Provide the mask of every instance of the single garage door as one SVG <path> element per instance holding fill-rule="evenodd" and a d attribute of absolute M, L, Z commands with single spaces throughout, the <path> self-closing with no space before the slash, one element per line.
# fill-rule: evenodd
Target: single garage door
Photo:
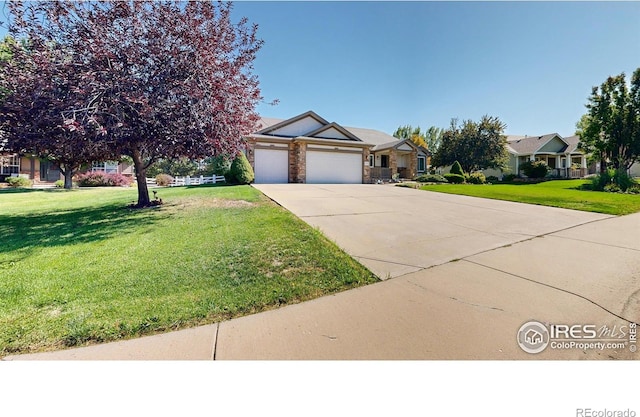
<path fill-rule="evenodd" d="M 307 149 L 306 156 L 306 183 L 319 184 L 338 184 L 342 183 L 349 184 L 362 184 L 362 172 L 363 166 L 362 153 L 345 152 L 335 151 L 315 151 Z"/>
<path fill-rule="evenodd" d="M 255 168 L 254 172 L 255 176 L 255 183 L 261 183 L 265 184 L 276 183 L 288 183 L 288 149 L 256 149 L 254 156 Z"/>

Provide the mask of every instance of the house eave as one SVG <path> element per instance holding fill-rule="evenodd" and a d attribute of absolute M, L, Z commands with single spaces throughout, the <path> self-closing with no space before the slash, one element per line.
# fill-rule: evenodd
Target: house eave
<path fill-rule="evenodd" d="M 333 139 L 319 138 L 303 136 L 299 136 L 292 139 L 293 142 L 302 142 L 314 144 L 337 145 L 341 146 L 363 148 L 371 148 L 375 145 L 365 143 L 361 141 L 347 140 Z"/>
<path fill-rule="evenodd" d="M 252 140 L 264 142 L 285 143 L 289 143 L 293 141 L 294 138 L 291 137 L 275 136 L 259 134 L 252 134 L 248 136 L 247 135 L 247 139 Z"/>

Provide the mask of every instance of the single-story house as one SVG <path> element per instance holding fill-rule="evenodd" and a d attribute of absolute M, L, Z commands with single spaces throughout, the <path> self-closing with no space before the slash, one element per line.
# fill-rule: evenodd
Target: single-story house
<path fill-rule="evenodd" d="M 522 175 L 521 165 L 528 161 L 535 161 L 540 160 L 545 161 L 550 168 L 549 176 L 561 178 L 581 178 L 591 173 L 595 173 L 595 166 L 588 167 L 586 155 L 578 149 L 579 136 L 563 137 L 556 133 L 539 136 L 507 136 L 507 149 L 509 156 L 508 167 L 502 171 L 498 169 L 486 169 L 482 171 L 486 176 L 501 177 L 506 174 Z M 449 171 L 450 167 L 440 171 L 444 173 Z"/>
<path fill-rule="evenodd" d="M 20 155 L 12 153 L 4 153 L 0 155 L 0 181 L 3 181 L 7 177 L 20 175 L 30 179 L 36 184 L 47 183 L 53 183 L 64 178 L 58 166 L 54 162 L 31 155 Z M 94 162 L 91 167 L 87 167 L 83 172 L 92 172 L 101 171 L 109 173 L 117 173 L 129 176 L 133 176 L 133 166 L 127 163 L 112 162 L 109 161 L 105 162 Z"/>
<path fill-rule="evenodd" d="M 247 157 L 254 170 L 256 183 L 370 183 L 379 180 L 388 180 L 396 175 L 406 178 L 412 178 L 417 174 L 427 170 L 430 159 L 429 151 L 419 147 L 408 140 L 400 140 L 380 131 L 362 128 L 347 127 L 328 121 L 311 110 L 289 119 L 262 118 L 258 130 L 247 137 Z"/>
<path fill-rule="evenodd" d="M 587 157 L 582 151 L 578 150 L 579 136 L 572 136 L 564 138 L 556 133 L 539 136 L 530 136 L 512 138 L 507 140 L 507 147 L 510 155 L 509 166 L 510 172 L 520 175 L 520 166 L 527 161 L 534 161 L 541 160 L 546 162 L 550 169 L 550 176 L 565 178 L 581 178 L 587 176 Z"/>

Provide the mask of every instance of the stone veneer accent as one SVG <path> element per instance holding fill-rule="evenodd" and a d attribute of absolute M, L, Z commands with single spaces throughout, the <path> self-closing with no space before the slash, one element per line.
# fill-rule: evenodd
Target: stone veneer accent
<path fill-rule="evenodd" d="M 291 143 L 289 146 L 289 183 L 306 183 L 306 143 L 302 142 L 300 143 Z"/>
<path fill-rule="evenodd" d="M 417 151 L 413 150 L 411 153 L 407 175 L 409 179 L 413 179 L 417 174 L 417 158 L 418 156 Z"/>
<path fill-rule="evenodd" d="M 363 162 L 362 160 L 363 168 L 363 181 L 361 181 L 365 184 L 370 184 L 371 182 L 371 168 L 368 163 L 370 154 L 370 149 L 368 148 L 364 148 L 363 151 Z"/>
<path fill-rule="evenodd" d="M 256 142 L 253 140 L 248 140 L 246 146 L 246 155 L 249 162 L 254 172 L 255 172 L 255 150 Z"/>
<path fill-rule="evenodd" d="M 391 169 L 391 173 L 392 179 L 394 175 L 398 173 L 397 164 L 397 154 L 396 149 L 392 149 L 390 150 L 389 159 L 389 168 Z"/>

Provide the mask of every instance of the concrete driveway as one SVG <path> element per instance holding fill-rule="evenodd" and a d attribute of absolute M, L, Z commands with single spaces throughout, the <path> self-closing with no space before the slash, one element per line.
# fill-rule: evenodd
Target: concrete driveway
<path fill-rule="evenodd" d="M 588 223 L 600 221 L 611 216 L 598 214 L 502 201 L 421 191 L 402 187 L 375 185 L 325 185 L 291 184 L 267 185 L 260 184 L 255 187 L 312 226 L 320 229 L 323 233 L 382 279 L 393 278 L 466 257 Z"/>
<path fill-rule="evenodd" d="M 548 324 L 580 324 L 597 326 L 598 332 L 610 330 L 608 335 L 597 335 L 599 339 L 628 341 L 629 321 L 640 322 L 640 214 L 618 217 L 547 207 L 435 193 L 391 186 L 371 185 L 255 185 L 259 190 L 325 234 L 385 281 L 369 286 L 268 312 L 221 323 L 216 344 L 216 359 L 558 359 L 640 358 L 629 347 L 593 349 L 589 346 L 569 349 L 549 348 L 538 354 L 525 353 L 516 342 L 518 329 L 531 319 Z"/>

